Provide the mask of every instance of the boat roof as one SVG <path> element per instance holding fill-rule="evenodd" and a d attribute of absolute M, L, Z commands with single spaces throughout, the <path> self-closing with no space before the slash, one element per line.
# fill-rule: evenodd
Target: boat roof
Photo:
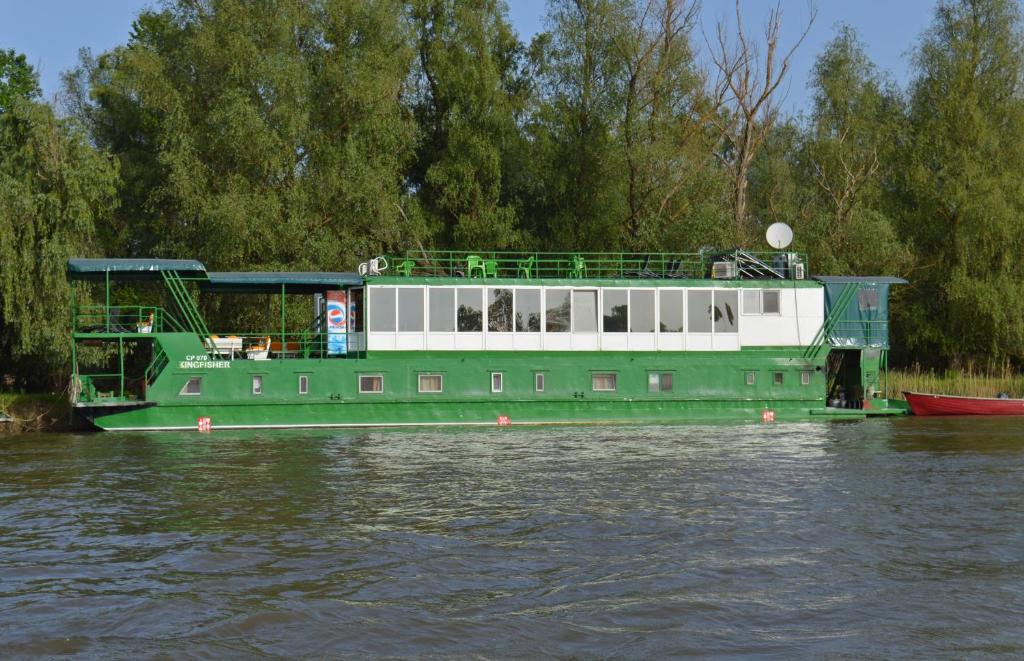
<path fill-rule="evenodd" d="M 902 278 L 891 276 L 826 276 L 816 275 L 811 278 L 824 284 L 845 284 L 849 283 L 856 284 L 908 284 L 908 281 Z"/>
<path fill-rule="evenodd" d="M 282 285 L 288 293 L 316 293 L 348 286 L 361 286 L 364 278 L 356 273 L 346 272 L 209 272 L 206 279 L 199 284 L 204 291 L 221 292 L 272 293 L 280 293 Z"/>
<path fill-rule="evenodd" d="M 197 260 L 179 259 L 131 258 L 73 258 L 68 260 L 67 267 L 68 278 L 74 280 L 102 280 L 109 274 L 117 279 L 159 279 L 161 271 L 176 271 L 180 273 L 205 273 L 205 266 Z"/>

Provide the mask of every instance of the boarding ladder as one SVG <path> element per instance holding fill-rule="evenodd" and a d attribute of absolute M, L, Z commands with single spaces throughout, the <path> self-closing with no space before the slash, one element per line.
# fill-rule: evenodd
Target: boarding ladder
<path fill-rule="evenodd" d="M 220 355 L 213 341 L 205 322 L 183 280 L 177 271 L 161 270 L 164 281 L 174 300 L 182 316 L 186 328 L 197 335 L 205 348 L 209 351 Z"/>
<path fill-rule="evenodd" d="M 843 316 L 850 303 L 856 294 L 858 289 L 857 284 L 851 283 L 845 285 L 843 289 L 821 327 L 810 344 L 805 348 L 804 358 L 812 360 L 816 359 L 837 324 Z"/>

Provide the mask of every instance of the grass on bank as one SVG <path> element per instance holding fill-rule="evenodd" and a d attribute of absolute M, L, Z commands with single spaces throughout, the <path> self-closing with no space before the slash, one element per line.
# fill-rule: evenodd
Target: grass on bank
<path fill-rule="evenodd" d="M 0 419 L 9 418 L 8 422 L 0 422 L 0 432 L 51 431 L 74 429 L 71 419 L 69 402 L 64 394 L 38 394 L 8 393 L 0 392 L 0 414 Z"/>
<path fill-rule="evenodd" d="M 907 391 L 964 396 L 985 397 L 994 397 L 1003 391 L 1013 398 L 1024 398 L 1024 374 L 1014 372 L 1007 363 L 1000 366 L 990 366 L 986 369 L 979 369 L 972 365 L 958 370 L 948 370 L 941 372 L 930 370 L 923 370 L 918 366 L 903 370 L 890 370 L 886 384 L 886 397 L 893 399 L 903 399 L 902 392 Z"/>

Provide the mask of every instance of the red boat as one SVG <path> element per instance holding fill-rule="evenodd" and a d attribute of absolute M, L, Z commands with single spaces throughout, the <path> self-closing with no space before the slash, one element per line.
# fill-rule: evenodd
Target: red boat
<path fill-rule="evenodd" d="M 1024 415 L 1024 399 L 992 398 L 958 396 L 908 392 L 903 392 L 905 397 L 914 415 L 923 416 L 956 415 Z"/>

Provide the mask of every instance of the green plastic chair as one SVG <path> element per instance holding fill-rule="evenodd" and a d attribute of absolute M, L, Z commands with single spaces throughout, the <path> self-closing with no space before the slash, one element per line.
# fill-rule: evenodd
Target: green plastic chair
<path fill-rule="evenodd" d="M 396 265 L 396 274 L 407 277 L 411 277 L 415 263 L 412 259 L 406 259 Z"/>
<path fill-rule="evenodd" d="M 495 278 L 497 277 L 497 260 L 489 259 L 484 261 L 484 277 Z"/>
<path fill-rule="evenodd" d="M 486 278 L 486 274 L 484 261 L 479 255 L 467 255 L 467 276 L 471 278 L 474 277 L 475 272 L 479 272 L 480 277 Z"/>
<path fill-rule="evenodd" d="M 535 260 L 535 256 L 531 255 L 528 259 L 522 260 L 518 260 L 517 265 L 517 277 L 525 279 L 532 279 Z"/>

